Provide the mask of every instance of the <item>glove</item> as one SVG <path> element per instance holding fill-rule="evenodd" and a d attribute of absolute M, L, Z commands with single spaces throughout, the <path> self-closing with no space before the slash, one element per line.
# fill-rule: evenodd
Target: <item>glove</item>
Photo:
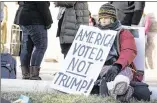
<path fill-rule="evenodd" d="M 121 70 L 122 66 L 119 64 L 115 64 L 112 66 L 111 67 L 107 72 L 105 75 L 106 81 L 107 82 L 113 81 L 117 75 L 118 75 Z"/>

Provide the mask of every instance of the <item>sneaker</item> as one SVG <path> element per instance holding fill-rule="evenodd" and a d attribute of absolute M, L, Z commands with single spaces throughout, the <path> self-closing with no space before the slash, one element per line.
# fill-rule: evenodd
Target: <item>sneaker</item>
<path fill-rule="evenodd" d="M 115 86 L 113 90 L 113 94 L 117 95 L 121 95 L 125 94 L 128 88 L 127 82 L 118 82 Z"/>
<path fill-rule="evenodd" d="M 132 97 L 132 96 L 134 92 L 134 91 L 133 87 L 129 86 L 128 89 L 124 95 L 117 95 L 117 100 L 119 100 L 121 102 L 127 102 L 128 103 Z"/>

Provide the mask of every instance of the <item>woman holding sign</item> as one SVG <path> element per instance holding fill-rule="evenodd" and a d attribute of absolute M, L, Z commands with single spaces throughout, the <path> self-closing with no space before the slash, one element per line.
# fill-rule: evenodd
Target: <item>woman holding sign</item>
<path fill-rule="evenodd" d="M 135 41 L 133 35 L 127 30 L 122 29 L 121 27 L 121 23 L 117 20 L 116 11 L 115 7 L 112 5 L 108 3 L 101 6 L 99 12 L 99 24 L 97 25 L 99 29 L 104 30 L 108 30 L 106 29 L 118 31 L 117 32 L 117 35 L 115 40 L 112 46 L 108 56 L 102 70 L 100 74 L 100 78 L 105 77 L 107 84 L 112 82 L 112 80 L 114 84 L 113 88 L 109 87 L 109 90 L 113 89 L 113 92 L 120 101 L 128 101 L 133 93 L 133 89 L 130 85 L 129 87 L 130 82 L 133 78 L 133 71 L 135 71 L 132 67 L 131 65 L 137 53 Z"/>
<path fill-rule="evenodd" d="M 59 13 L 57 19 L 59 20 L 58 25 L 57 37 L 59 37 L 60 41 L 61 48 L 63 55 L 64 53 L 64 57 L 66 56 L 71 46 L 78 29 L 81 24 L 84 25 L 89 25 L 89 13 L 88 6 L 87 2 L 83 1 L 74 2 L 76 1 L 69 2 L 65 1 L 67 2 L 61 2 L 59 1 L 54 3 L 56 7 L 60 7 Z"/>

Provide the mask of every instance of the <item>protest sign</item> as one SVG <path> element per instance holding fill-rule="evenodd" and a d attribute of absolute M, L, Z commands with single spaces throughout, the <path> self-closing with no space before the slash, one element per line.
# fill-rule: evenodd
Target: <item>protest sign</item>
<path fill-rule="evenodd" d="M 72 45 L 61 67 L 61 71 L 56 74 L 52 83 L 52 88 L 56 89 L 63 92 L 75 94 L 82 94 L 89 95 L 99 74 L 101 70 L 103 65 L 105 62 L 112 45 L 116 36 L 117 32 L 118 31 L 107 30 L 103 30 L 103 31 L 95 27 L 81 25 L 76 35 Z"/>

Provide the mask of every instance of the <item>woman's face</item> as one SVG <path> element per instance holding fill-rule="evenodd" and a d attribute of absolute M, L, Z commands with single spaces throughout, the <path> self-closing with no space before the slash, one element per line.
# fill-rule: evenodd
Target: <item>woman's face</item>
<path fill-rule="evenodd" d="M 111 24 L 111 21 L 110 17 L 104 17 L 100 19 L 100 23 L 103 27 L 104 26 Z"/>

